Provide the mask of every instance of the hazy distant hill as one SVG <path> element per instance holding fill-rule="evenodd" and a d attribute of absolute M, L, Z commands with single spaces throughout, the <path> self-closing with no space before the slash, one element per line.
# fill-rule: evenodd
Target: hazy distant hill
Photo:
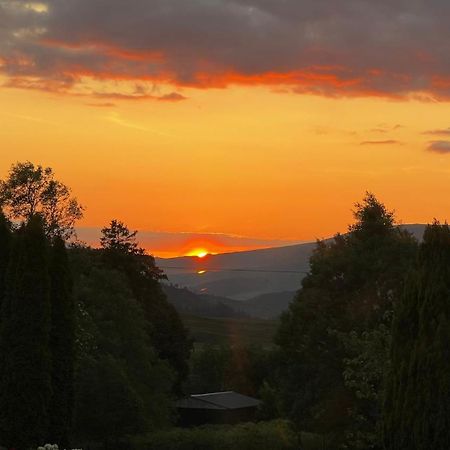
<path fill-rule="evenodd" d="M 205 258 L 189 257 L 166 259 L 157 258 L 156 263 L 165 270 L 171 283 L 188 287 L 195 292 L 227 297 L 238 300 L 245 300 L 266 293 L 297 290 L 304 275 L 308 268 L 308 260 L 315 243 L 307 243 L 298 245 L 269 249 L 214 255 L 209 255 Z M 205 273 L 199 274 L 200 270 Z"/>
<path fill-rule="evenodd" d="M 173 304 L 179 313 L 203 317 L 242 318 L 276 319 L 288 306 L 296 292 L 276 292 L 262 295 L 243 301 L 234 300 L 227 298 L 195 293 L 185 288 L 180 288 L 169 285 L 163 285 L 163 289 L 170 303 Z"/>
<path fill-rule="evenodd" d="M 293 299 L 296 293 L 288 291 L 286 292 L 275 292 L 261 295 L 245 301 L 241 302 L 241 310 L 246 313 L 251 317 L 263 319 L 275 319 L 279 317 L 283 311 L 287 309 L 289 304 Z"/>
<path fill-rule="evenodd" d="M 174 305 L 178 313 L 204 317 L 220 317 L 224 318 L 243 317 L 247 317 L 247 315 L 240 307 L 241 302 L 225 298 L 209 295 L 203 295 L 194 293 L 185 288 L 179 288 L 168 285 L 163 285 L 163 289 L 169 302 Z"/>
<path fill-rule="evenodd" d="M 301 281 L 309 267 L 308 263 L 310 255 L 316 244 L 313 242 L 289 246 L 251 251 L 211 255 L 204 258 L 190 257 L 183 257 L 167 259 L 157 258 L 156 263 L 165 270 L 171 283 L 187 287 L 194 292 L 213 295 L 242 301 L 266 294 L 277 292 L 295 291 L 299 289 Z M 401 225 L 415 235 L 418 239 L 422 237 L 425 225 L 419 224 Z"/>

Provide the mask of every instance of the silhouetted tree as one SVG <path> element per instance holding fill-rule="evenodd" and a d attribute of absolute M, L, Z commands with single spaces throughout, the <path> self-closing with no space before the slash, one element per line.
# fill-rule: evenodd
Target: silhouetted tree
<path fill-rule="evenodd" d="M 387 384 L 384 417 L 384 432 L 385 448 L 389 450 L 425 449 L 442 450 L 450 448 L 450 248 L 450 228 L 436 221 L 427 227 L 420 249 L 417 267 L 411 274 L 405 287 L 404 293 L 396 311 L 393 326 L 391 351 L 392 367 Z"/>
<path fill-rule="evenodd" d="M 167 361 L 177 373 L 177 379 L 175 383 L 175 392 L 180 393 L 182 382 L 188 374 L 188 364 L 192 343 L 184 326 L 176 310 L 168 301 L 159 283 L 160 280 L 166 278 L 162 270 L 156 266 L 153 256 L 147 255 L 144 249 L 139 246 L 136 239 L 137 231 L 131 232 L 126 225 L 119 221 L 113 219 L 109 226 L 102 229 L 101 241 L 104 260 L 107 265 L 126 274 L 135 298 L 139 301 L 147 321 L 147 331 L 152 343 L 160 358 Z"/>
<path fill-rule="evenodd" d="M 53 170 L 48 167 L 36 166 L 30 162 L 13 164 L 6 180 L 0 182 L 0 204 L 9 219 L 17 221 L 27 221 L 36 214 L 42 215 L 45 231 L 48 237 L 60 236 L 66 239 L 74 235 L 74 223 L 83 216 L 83 207 L 71 195 L 71 191 L 66 185 L 55 179 Z"/>
<path fill-rule="evenodd" d="M 110 223 L 109 227 L 104 227 L 101 231 L 102 235 L 100 239 L 101 245 L 104 250 L 117 252 L 121 254 L 136 255 L 141 255 L 145 253 L 144 249 L 140 248 L 136 240 L 137 230 L 131 232 L 129 229 L 123 222 L 113 219 Z"/>
<path fill-rule="evenodd" d="M 51 312 L 50 306 L 47 249 L 47 243 L 44 233 L 42 219 L 34 215 L 17 233 L 11 255 L 6 281 L 6 293 L 2 309 L 2 318 L 0 330 L 0 350 L 2 361 L 0 384 L 0 442 L 9 448 L 24 449 L 42 444 L 47 437 L 51 391 L 51 357 L 49 349 L 50 320 Z"/>
<path fill-rule="evenodd" d="M 55 442 L 67 448 L 72 422 L 74 370 L 75 330 L 75 311 L 72 293 L 72 282 L 65 243 L 60 237 L 56 237 L 51 248 L 50 269 L 50 278 L 51 288 L 50 292 L 51 308 L 51 319 L 50 348 L 52 356 L 52 398 L 50 412 L 49 442 Z"/>
<path fill-rule="evenodd" d="M 345 235 L 337 235 L 332 241 L 319 241 L 310 261 L 310 272 L 302 281 L 302 287 L 282 318 L 276 341 L 280 345 L 282 358 L 280 386 L 284 392 L 285 409 L 288 415 L 305 429 L 334 435 L 337 446 L 339 439 L 344 439 L 351 448 L 377 448 L 379 444 L 376 429 L 380 415 L 378 395 L 373 396 L 372 387 L 376 391 L 380 389 L 388 355 L 370 350 L 379 348 L 377 341 L 382 335 L 380 327 L 390 328 L 390 312 L 402 286 L 404 274 L 414 257 L 416 249 L 415 240 L 406 232 L 395 226 L 393 214 L 369 192 L 361 203 L 357 203 L 354 214 L 356 221 Z M 370 378 L 370 388 L 365 396 L 359 397 L 359 390 L 368 388 L 359 383 Z M 365 422 L 362 430 L 352 429 L 362 426 L 354 417 L 363 417 Z M 366 433 L 366 437 L 357 436 L 359 431 Z M 360 366 L 356 372 L 355 367 L 359 360 Z"/>
<path fill-rule="evenodd" d="M 1 321 L 1 307 L 3 299 L 5 292 L 5 280 L 9 259 L 12 236 L 9 222 L 0 210 L 0 323 Z"/>

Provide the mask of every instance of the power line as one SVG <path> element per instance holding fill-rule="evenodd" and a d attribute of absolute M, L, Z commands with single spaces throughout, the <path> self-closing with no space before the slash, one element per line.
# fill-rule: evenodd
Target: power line
<path fill-rule="evenodd" d="M 197 273 L 202 272 L 202 273 L 213 272 L 245 272 L 268 273 L 276 273 L 299 274 L 307 274 L 310 272 L 302 271 L 290 270 L 268 269 L 251 269 L 233 268 L 229 268 L 221 269 L 215 268 L 207 269 L 209 268 L 202 269 L 200 266 L 198 269 L 179 266 L 159 266 L 159 268 L 164 269 L 172 269 L 190 271 Z"/>

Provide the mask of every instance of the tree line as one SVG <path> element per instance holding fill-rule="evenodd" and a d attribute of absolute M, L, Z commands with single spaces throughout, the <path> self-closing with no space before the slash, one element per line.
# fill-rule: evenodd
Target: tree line
<path fill-rule="evenodd" d="M 159 283 L 164 276 L 154 263 L 154 259 L 137 245 L 136 234 L 120 221 L 114 220 L 102 230 L 101 249 L 94 249 L 72 240 L 75 222 L 82 217 L 83 209 L 64 184 L 56 180 L 52 170 L 28 163 L 20 163 L 12 166 L 7 178 L 0 185 L 0 297 L 0 444 L 8 448 L 27 449 L 50 442 L 67 448 L 72 442 L 114 444 L 127 434 L 138 434 L 169 425 L 174 418 L 173 399 L 180 394 L 181 385 L 187 373 L 192 343 L 176 311 L 166 300 Z"/>
<path fill-rule="evenodd" d="M 165 275 L 137 242 L 136 233 L 116 219 L 103 228 L 99 250 L 73 240 L 75 224 L 85 209 L 72 196 L 69 188 L 56 179 L 51 169 L 27 163 L 14 164 L 0 189 L 0 445 L 22 450 L 49 442 L 67 446 L 73 443 L 117 448 L 126 436 L 142 436 L 175 424 L 173 400 L 185 392 L 232 389 L 263 399 L 260 420 L 287 419 L 282 426 L 301 434 L 320 437 L 321 449 L 442 450 L 450 448 L 450 228 L 436 220 L 427 227 L 420 243 L 396 222 L 395 216 L 370 192 L 355 206 L 354 221 L 346 233 L 318 243 L 310 259 L 310 268 L 288 310 L 282 316 L 272 348 L 202 347 L 192 353 L 192 342 L 176 310 L 169 304 L 160 286 Z M 176 448 L 197 448 L 200 442 L 226 442 L 212 429 L 187 433 L 171 429 L 157 436 L 170 448 L 170 439 L 187 441 Z M 250 429 L 252 433 L 272 432 L 279 426 L 275 424 Z M 153 448 L 154 439 L 151 434 L 143 448 Z"/>
<path fill-rule="evenodd" d="M 331 448 L 356 449 L 418 450 L 450 448 L 450 231 L 448 225 L 435 221 L 427 227 L 420 243 L 408 232 L 396 225 L 394 214 L 368 192 L 362 203 L 356 204 L 355 221 L 344 235 L 338 234 L 330 241 L 319 241 L 310 261 L 310 270 L 289 309 L 282 317 L 276 340 L 279 347 L 280 367 L 270 382 L 282 400 L 281 414 L 290 418 L 299 429 L 312 431 L 327 437 Z"/>

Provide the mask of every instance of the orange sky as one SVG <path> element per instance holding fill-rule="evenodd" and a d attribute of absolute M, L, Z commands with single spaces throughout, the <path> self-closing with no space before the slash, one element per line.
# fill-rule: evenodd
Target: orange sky
<path fill-rule="evenodd" d="M 375 192 L 405 223 L 430 221 L 433 217 L 448 218 L 450 210 L 450 155 L 434 153 L 425 150 L 429 137 L 421 133 L 427 130 L 447 127 L 449 123 L 450 105 L 446 103 L 396 102 L 377 99 L 335 99 L 274 93 L 266 88 L 233 87 L 225 90 L 189 91 L 190 100 L 178 103 L 121 101 L 114 107 L 90 107 L 84 99 L 11 89 L 0 89 L 0 171 L 3 177 L 12 162 L 28 160 L 53 167 L 59 177 L 72 187 L 74 192 L 87 209 L 82 226 L 99 227 L 116 216 L 135 228 L 154 231 L 213 233 L 218 232 L 268 239 L 307 240 L 342 231 L 351 220 L 351 206 L 368 190 Z M 399 141 L 391 144 L 361 144 L 363 141 Z"/>
<path fill-rule="evenodd" d="M 126 45 L 129 41 L 139 45 L 139 25 L 112 33 L 109 42 L 104 17 L 93 20 L 100 34 L 87 43 L 79 24 L 68 23 L 69 12 L 58 12 L 58 3 L 50 1 L 39 3 L 0 2 L 0 13 L 10 14 L 11 30 L 1 31 L 10 41 L 3 49 L 0 42 L 0 177 L 4 177 L 12 163 L 26 160 L 53 167 L 58 177 L 72 187 L 74 193 L 87 208 L 80 226 L 98 228 L 114 217 L 124 221 L 132 228 L 154 232 L 189 233 L 190 242 L 171 244 L 166 236 L 152 252 L 166 256 L 188 253 L 190 247 L 204 247 L 210 251 L 229 251 L 315 239 L 345 230 L 351 219 L 352 204 L 362 198 L 366 190 L 373 191 L 405 223 L 450 219 L 450 131 L 449 75 L 446 66 L 435 64 L 440 53 L 431 54 L 419 49 L 419 42 L 403 41 L 400 28 L 383 61 L 378 53 L 378 42 L 366 41 L 368 51 L 373 53 L 370 64 L 356 44 L 350 56 L 335 49 L 317 30 L 310 33 L 311 23 L 304 24 L 309 41 L 320 38 L 323 49 L 328 45 L 330 65 L 323 64 L 319 50 L 297 49 L 311 59 L 309 68 L 297 67 L 295 57 L 274 57 L 280 68 L 266 67 L 267 61 L 254 58 L 249 66 L 238 42 L 229 42 L 235 52 L 229 52 L 212 28 L 203 30 L 202 39 L 211 34 L 211 47 L 199 46 L 199 56 L 184 44 L 186 39 L 202 43 L 179 25 L 180 41 L 156 43 L 157 36 L 147 36 L 148 50 Z M 244 14 L 251 26 L 274 27 L 267 11 L 223 10 L 219 14 Z M 257 242 L 223 240 L 213 236 L 195 239 L 195 233 L 214 233 L 255 238 Z M 279 34 L 272 50 L 278 56 L 285 35 Z M 387 10 L 377 11 L 380 27 L 386 25 Z M 145 2 L 133 0 L 136 21 Z M 192 21 L 202 16 L 192 0 Z M 40 52 L 28 45 L 31 41 L 42 46 Z M 255 41 L 249 51 L 267 42 Z M 393 43 L 403 50 L 405 61 Z M 73 4 L 93 5 L 79 0 Z M 366 8 L 376 8 L 369 1 Z"/>

